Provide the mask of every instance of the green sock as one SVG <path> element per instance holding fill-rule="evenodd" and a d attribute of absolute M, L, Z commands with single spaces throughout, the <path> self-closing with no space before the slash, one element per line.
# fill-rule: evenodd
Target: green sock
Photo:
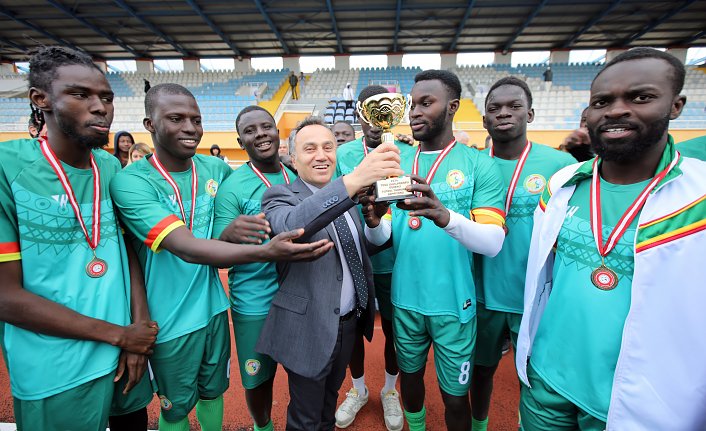
<path fill-rule="evenodd" d="M 426 424 L 425 420 L 426 416 L 426 410 L 424 406 L 421 411 L 415 413 L 404 410 L 404 414 L 406 418 L 409 427 L 409 431 L 426 431 Z"/>
<path fill-rule="evenodd" d="M 162 414 L 160 414 L 159 421 L 159 431 L 189 431 L 190 427 L 188 417 L 184 417 L 182 420 L 175 422 L 169 422 L 165 420 Z"/>
<path fill-rule="evenodd" d="M 488 422 L 488 418 L 487 416 L 484 420 L 480 421 L 474 418 L 472 418 L 472 431 L 487 431 Z"/>
<path fill-rule="evenodd" d="M 223 427 L 223 422 L 224 404 L 223 397 L 222 395 L 217 398 L 212 400 L 206 400 L 200 399 L 196 405 L 196 414 L 198 421 L 201 426 L 202 431 L 221 431 Z"/>
<path fill-rule="evenodd" d="M 272 420 L 271 419 L 268 423 L 268 424 L 263 427 L 258 427 L 257 424 L 255 424 L 253 425 L 254 429 L 254 431 L 273 431 L 274 429 Z"/>

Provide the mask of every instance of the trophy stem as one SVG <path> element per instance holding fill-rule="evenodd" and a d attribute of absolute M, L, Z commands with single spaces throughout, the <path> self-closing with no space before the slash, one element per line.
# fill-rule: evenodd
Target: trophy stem
<path fill-rule="evenodd" d="M 394 143 L 394 135 L 389 130 L 385 130 L 382 134 L 381 139 L 381 143 Z"/>

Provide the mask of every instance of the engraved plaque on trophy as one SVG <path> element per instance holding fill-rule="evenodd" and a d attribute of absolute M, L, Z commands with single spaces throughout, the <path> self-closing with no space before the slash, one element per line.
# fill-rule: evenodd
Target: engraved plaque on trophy
<path fill-rule="evenodd" d="M 395 126 L 400 123 L 406 114 L 409 104 L 407 98 L 401 94 L 395 93 L 382 93 L 368 98 L 362 102 L 356 102 L 356 108 L 360 118 L 371 126 L 383 129 L 381 143 L 394 142 L 394 135 L 389 131 Z M 376 202 L 391 202 L 401 200 L 413 196 L 412 192 L 406 190 L 406 187 L 412 183 L 410 176 L 399 176 L 377 181 L 375 185 L 375 196 Z"/>

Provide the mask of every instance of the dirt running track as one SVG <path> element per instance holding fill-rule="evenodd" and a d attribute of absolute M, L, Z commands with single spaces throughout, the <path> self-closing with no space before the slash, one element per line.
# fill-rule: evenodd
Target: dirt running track
<path fill-rule="evenodd" d="M 361 411 L 353 424 L 347 429 L 353 431 L 362 431 L 385 430 L 379 392 L 384 383 L 383 354 L 383 334 L 378 321 L 372 343 L 367 345 L 366 356 L 366 380 L 371 393 L 369 402 Z M 512 361 L 512 354 L 507 354 L 502 360 L 495 378 L 495 386 L 491 408 L 489 429 L 493 431 L 517 431 L 517 401 L 519 397 L 519 388 Z M 236 361 L 234 342 L 231 342 L 233 362 L 231 369 L 231 386 L 225 394 L 225 411 L 224 430 L 231 431 L 252 430 L 252 421 L 247 411 Z M 436 381 L 432 355 L 430 355 L 425 379 L 427 390 L 426 400 L 427 416 L 427 430 L 432 431 L 445 430 L 443 406 Z M 286 417 L 286 408 L 289 401 L 285 371 L 280 366 L 275 381 L 273 416 L 275 429 L 283 431 Z M 0 356 L 0 422 L 14 422 L 8 376 L 5 366 Z M 149 407 L 150 429 L 157 429 L 159 405 L 155 398 Z M 339 396 L 339 405 L 350 385 L 350 376 L 345 380 Z M 191 430 L 200 430 L 192 411 L 191 418 Z M 225 283 L 228 277 L 222 270 L 221 277 Z M 371 364 L 378 364 L 375 370 Z"/>

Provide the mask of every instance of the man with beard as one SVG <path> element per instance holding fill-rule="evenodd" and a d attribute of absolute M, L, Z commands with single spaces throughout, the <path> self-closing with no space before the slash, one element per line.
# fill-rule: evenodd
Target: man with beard
<path fill-rule="evenodd" d="M 505 221 L 503 208 L 505 193 L 498 168 L 492 159 L 475 149 L 456 144 L 453 134 L 453 118 L 459 106 L 461 85 L 457 77 L 449 71 L 430 70 L 417 74 L 411 94 L 412 100 L 409 116 L 413 137 L 421 143 L 414 155 L 408 154 L 402 158 L 401 165 L 405 172 L 411 172 L 415 184 L 408 187 L 417 195 L 397 203 L 392 209 L 392 220 L 380 219 L 386 210 L 385 205 L 367 205 L 364 210 L 370 240 L 379 246 L 392 236 L 395 255 L 392 280 L 393 325 L 401 380 L 401 393 L 407 421 L 410 431 L 424 430 L 426 425 L 424 374 L 429 348 L 433 342 L 436 372 L 445 408 L 446 428 L 453 431 L 471 429 L 471 414 L 468 393 L 470 384 L 476 336 L 476 302 L 472 268 L 473 252 L 493 256 L 500 251 L 505 236 L 502 227 Z"/>
<path fill-rule="evenodd" d="M 679 155 L 668 131 L 669 121 L 678 118 L 687 99 L 681 95 L 685 73 L 683 64 L 671 55 L 649 48 L 635 48 L 616 57 L 597 75 L 592 83 L 587 125 L 596 159 L 562 169 L 552 177 L 542 196 L 535 217 L 526 280 L 524 313 L 519 336 L 516 364 L 523 385 L 520 408 L 523 430 L 693 430 L 706 428 L 705 354 L 706 346 L 703 330 L 706 325 L 703 257 L 706 253 L 706 163 Z"/>
<path fill-rule="evenodd" d="M 488 422 L 488 415 L 493 387 L 493 377 L 502 356 L 503 344 L 508 333 L 515 348 L 523 309 L 524 282 L 532 227 L 532 216 L 548 179 L 560 169 L 576 162 L 570 155 L 541 144 L 530 142 L 527 137 L 527 124 L 533 122 L 532 94 L 524 81 L 515 77 L 504 77 L 492 85 L 485 101 L 484 126 L 492 138 L 493 146 L 487 152 L 496 162 L 501 172 L 503 184 L 507 191 L 505 203 L 506 221 L 505 227 L 506 237 L 502 250 L 494 257 L 476 255 L 475 276 L 477 299 L 477 320 L 478 334 L 471 388 L 471 396 L 473 419 L 473 431 L 486 431 Z"/>
<path fill-rule="evenodd" d="M 278 150 L 280 144 L 279 133 L 272 115 L 260 106 L 249 106 L 241 111 L 236 120 L 239 145 L 248 152 L 249 162 L 239 168 L 225 180 L 219 189 L 216 200 L 213 238 L 218 238 L 232 221 L 236 219 L 244 225 L 239 238 L 220 238 L 239 243 L 261 243 L 268 240 L 268 225 L 261 210 L 262 196 L 267 189 L 276 184 L 288 184 L 296 179 L 296 174 L 284 166 L 280 161 Z M 234 266 L 229 271 L 229 279 L 231 314 L 241 379 L 249 411 L 254 421 L 254 431 L 273 431 L 271 416 L 273 384 L 277 365 L 270 357 L 256 352 L 255 345 L 268 313 L 272 299 L 278 288 L 276 266 L 271 262 L 258 262 Z"/>
<path fill-rule="evenodd" d="M 399 371 L 397 361 L 393 337 L 391 291 L 392 270 L 395 256 L 394 251 L 390 248 L 371 256 L 373 269 L 376 298 L 380 312 L 382 330 L 385 337 L 384 356 L 385 384 L 381 391 L 381 398 L 385 423 L 389 431 L 397 431 L 402 429 L 404 421 L 396 386 Z M 353 387 L 348 392 L 344 401 L 336 412 L 336 426 L 340 428 L 348 427 L 354 420 L 357 413 L 368 401 L 368 389 L 365 383 L 364 367 L 365 349 L 362 334 L 358 334 L 354 345 L 350 366 Z M 382 143 L 382 129 L 370 125 L 359 118 L 364 136 L 337 150 L 336 176 L 348 175 L 359 165 L 367 154 Z M 390 92 L 386 88 L 378 85 L 372 85 L 363 89 L 357 99 L 361 103 L 372 96 Z M 411 146 L 396 140 L 394 143 L 403 155 L 415 152 Z"/>
<path fill-rule="evenodd" d="M 148 305 L 153 316 L 162 327 L 150 360 L 158 386 L 161 409 L 159 429 L 163 431 L 181 431 L 189 429 L 188 413 L 196 406 L 196 416 L 204 431 L 221 430 L 223 417 L 223 395 L 229 384 L 230 335 L 227 316 L 228 302 L 215 267 L 230 267 L 237 264 L 285 259 L 315 258 L 328 251 L 332 245 L 321 241 L 310 244 L 295 244 L 291 241 L 301 235 L 302 231 L 285 232 L 263 245 L 230 244 L 210 239 L 212 235 L 216 190 L 232 170 L 218 158 L 194 154 L 203 134 L 200 110 L 193 95 L 185 88 L 176 84 L 160 84 L 150 88 L 145 98 L 145 128 L 151 133 L 155 152 L 125 168 L 111 185 L 114 201 L 139 256 L 145 275 Z"/>
<path fill-rule="evenodd" d="M 142 377 L 158 331 L 147 310 L 142 275 L 134 251 L 126 246 L 117 220 L 109 187 L 121 166 L 113 156 L 99 148 L 108 143 L 108 135 L 114 112 L 113 93 L 105 76 L 85 53 L 62 47 L 43 47 L 30 58 L 29 96 L 34 107 L 42 111 L 48 129 L 46 138 L 4 142 L 0 160 L 0 319 L 6 322 L 4 340 L 14 402 L 15 419 L 20 430 L 105 429 L 110 411 L 117 414 L 132 413 L 120 418 L 111 428 L 129 430 L 146 429 L 147 418 L 145 407 L 153 397 L 149 380 Z"/>

